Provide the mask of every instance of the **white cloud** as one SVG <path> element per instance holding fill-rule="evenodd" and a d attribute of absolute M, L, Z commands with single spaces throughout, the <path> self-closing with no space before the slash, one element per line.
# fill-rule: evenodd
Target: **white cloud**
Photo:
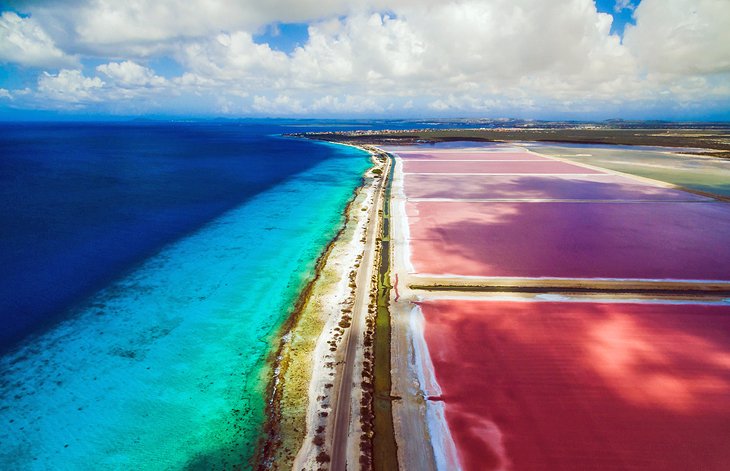
<path fill-rule="evenodd" d="M 624 38 L 624 44 L 636 57 L 647 73 L 661 73 L 687 75 L 726 73 L 730 72 L 730 0 L 643 0 L 635 10 L 636 26 L 627 25 Z"/>
<path fill-rule="evenodd" d="M 300 100 L 283 94 L 280 94 L 273 99 L 263 96 L 253 96 L 252 109 L 257 112 L 277 115 L 294 114 L 302 114 L 307 111 Z"/>
<path fill-rule="evenodd" d="M 311 87 L 313 83 L 326 88 L 334 84 L 353 84 L 370 89 L 382 87 L 391 88 L 398 80 L 411 79 L 425 73 L 427 77 L 434 75 L 424 63 L 427 52 L 427 38 L 417 30 L 411 22 L 396 18 L 391 15 L 374 13 L 365 15 L 354 15 L 343 20 L 336 19 L 314 24 L 309 29 L 309 42 L 294 52 L 291 66 L 293 70 L 294 83 L 298 83 L 303 87 Z"/>
<path fill-rule="evenodd" d="M 123 62 L 112 62 L 98 66 L 96 70 L 101 73 L 105 74 L 117 84 L 123 87 L 152 87 L 165 85 L 166 81 L 163 77 L 158 76 L 150 69 L 131 61 L 125 61 Z"/>
<path fill-rule="evenodd" d="M 218 81 L 251 80 L 271 86 L 273 80 L 285 77 L 288 71 L 288 60 L 285 54 L 271 49 L 267 44 L 256 44 L 249 33 L 239 31 L 231 33 L 219 33 L 213 37 L 198 41 L 186 43 L 181 49 L 177 56 L 180 62 L 186 66 L 190 72 L 198 76 L 213 79 Z"/>
<path fill-rule="evenodd" d="M 44 67 L 52 67 L 76 64 L 77 60 L 73 57 L 67 55 L 57 47 L 52 39 L 33 18 L 24 18 L 13 12 L 7 11 L 0 14 L 0 62 L 11 62 L 27 66 Z"/>
<path fill-rule="evenodd" d="M 94 70 L 102 77 L 64 77 L 79 86 L 64 93 L 83 102 L 92 101 L 144 104 L 176 94 L 230 113 L 299 114 L 395 113 L 406 110 L 458 115 L 460 111 L 509 114 L 510 110 L 603 112 L 607 109 L 641 109 L 657 105 L 683 107 L 689 104 L 730 102 L 730 27 L 730 2 L 726 0 L 643 0 L 635 10 L 636 26 L 627 26 L 624 40 L 610 33 L 612 16 L 597 12 L 594 0 L 318 0 L 227 1 L 223 0 L 155 1 L 74 0 L 74 9 L 65 2 L 32 5 L 33 20 L 50 44 L 62 44 L 64 50 L 107 61 Z M 307 41 L 288 54 L 255 41 L 255 33 L 286 21 L 305 21 L 309 24 Z M 165 79 L 162 73 L 142 64 L 155 64 L 151 57 L 172 57 L 182 69 L 175 78 Z M 616 0 L 615 9 L 632 9 L 636 1 Z M 50 85 L 39 79 L 40 90 L 49 96 Z"/>
<path fill-rule="evenodd" d="M 185 72 L 184 74 L 173 79 L 173 83 L 182 89 L 192 90 L 198 93 L 201 93 L 208 90 L 215 89 L 219 84 L 216 80 L 193 73 Z"/>
<path fill-rule="evenodd" d="M 428 104 L 428 108 L 438 111 L 443 111 L 447 110 L 451 108 L 450 105 L 443 100 L 442 99 L 438 99 Z"/>
<path fill-rule="evenodd" d="M 48 98 L 62 102 L 73 104 L 93 101 L 97 101 L 101 98 L 95 93 L 104 86 L 104 82 L 98 77 L 85 77 L 80 70 L 76 70 L 62 69 L 59 73 L 54 75 L 45 72 L 39 77 L 38 84 L 38 89 L 39 93 Z"/>
<path fill-rule="evenodd" d="M 330 95 L 326 95 L 313 101 L 312 105 L 309 107 L 309 111 L 315 112 L 334 113 L 359 113 L 372 112 L 379 113 L 384 111 L 383 107 L 377 104 L 373 99 L 368 97 L 348 95 L 343 97 L 334 96 Z"/>
<path fill-rule="evenodd" d="M 12 95 L 11 94 L 8 90 L 4 88 L 0 88 L 0 98 L 12 99 Z"/>
<path fill-rule="evenodd" d="M 345 14 L 353 7 L 352 2 L 341 0 L 271 0 L 264 2 L 257 0 L 158 0 L 151 2 L 144 0 L 81 0 L 74 2 L 54 2 L 42 3 L 34 10 L 48 22 L 64 23 L 71 26 L 76 41 L 88 49 L 99 51 L 121 51 L 137 55 L 151 55 L 163 50 L 167 51 L 182 39 L 211 37 L 221 32 L 242 31 L 255 32 L 270 24 L 278 22 L 304 22 L 330 16 Z M 366 0 L 357 0 L 353 3 L 365 5 L 370 2 Z"/>
<path fill-rule="evenodd" d="M 396 12 L 398 16 L 377 14 L 352 16 L 342 20 L 333 20 L 315 24 L 310 29 L 310 41 L 294 52 L 291 59 L 292 85 L 305 89 L 340 87 L 362 93 L 404 96 L 441 94 L 456 91 L 472 93 L 478 91 L 485 95 L 520 95 L 527 91 L 550 95 L 553 84 L 564 84 L 576 94 L 594 93 L 601 84 L 613 81 L 617 75 L 632 74 L 635 68 L 633 59 L 617 37 L 610 35 L 611 17 L 597 12 L 591 0 L 564 0 L 558 9 L 554 3 L 531 0 L 496 0 L 489 3 L 474 0 L 440 4 L 427 8 L 404 8 Z"/>
<path fill-rule="evenodd" d="M 630 10 L 634 10 L 636 7 L 633 0 L 616 0 L 614 8 L 615 13 L 619 13 L 626 9 Z"/>

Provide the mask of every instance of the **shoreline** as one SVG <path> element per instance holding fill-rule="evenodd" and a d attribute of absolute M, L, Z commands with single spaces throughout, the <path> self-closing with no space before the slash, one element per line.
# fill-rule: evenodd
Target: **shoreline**
<path fill-rule="evenodd" d="M 268 371 L 264 376 L 270 377 L 266 388 L 266 404 L 265 414 L 268 418 L 264 424 L 262 443 L 257 446 L 254 465 L 258 469 L 267 469 L 271 465 L 270 460 L 275 450 L 279 438 L 278 424 L 281 414 L 280 403 L 283 386 L 281 382 L 282 353 L 300 316 L 312 293 L 315 284 L 320 277 L 320 273 L 334 245 L 345 230 L 346 220 L 339 230 L 326 246 L 316 261 L 313 277 L 304 287 L 298 296 L 291 313 L 286 319 L 279 329 L 279 334 L 274 338 L 280 338 L 277 349 L 269 354 L 266 362 L 268 367 L 263 368 Z M 354 200 L 354 195 L 344 210 L 345 218 Z M 268 375 L 271 371 L 274 375 Z"/>
<path fill-rule="evenodd" d="M 700 128 L 707 132 L 699 136 L 695 130 L 679 131 L 675 129 L 658 127 L 654 128 L 621 128 L 601 127 L 589 128 L 570 126 L 561 127 L 531 128 L 482 128 L 422 129 L 312 132 L 291 134 L 295 136 L 334 143 L 362 145 L 406 145 L 464 141 L 469 142 L 511 143 L 532 142 L 581 145 L 628 146 L 656 147 L 668 152 L 724 159 L 730 159 L 730 145 L 725 140 L 729 133 L 724 129 Z"/>
<path fill-rule="evenodd" d="M 315 276 L 300 294 L 295 310 L 282 329 L 282 339 L 272 364 L 273 377 L 270 384 L 266 442 L 269 448 L 262 451 L 259 469 L 310 469 L 342 469 L 345 465 L 370 469 L 384 469 L 382 463 L 388 462 L 390 449 L 382 443 L 389 436 L 379 424 L 388 415 L 394 440 L 394 463 L 389 469 L 404 469 L 405 462 L 425 470 L 459 468 L 458 453 L 446 423 L 438 386 L 423 335 L 423 315 L 419 313 L 420 293 L 449 289 L 457 292 L 495 290 L 492 282 L 459 280 L 458 286 L 442 286 L 438 276 L 425 287 L 408 281 L 413 269 L 410 258 L 408 218 L 406 214 L 402 160 L 375 145 L 330 141 L 328 143 L 358 148 L 369 153 L 374 165 L 364 172 L 362 182 L 345 208 L 343 225 L 317 261 Z M 385 346 L 380 315 L 383 305 L 389 312 L 388 328 L 391 339 Z M 375 267 L 371 281 L 363 281 L 360 264 L 375 257 L 362 265 Z M 383 201 L 378 205 L 372 197 L 377 190 Z M 370 299 L 366 312 L 356 305 Z M 390 385 L 383 389 L 386 368 Z M 515 292 L 512 282 L 503 291 Z M 374 234 L 378 242 L 365 243 Z M 625 290 L 627 286 L 609 287 L 613 290 Z M 408 360 L 413 357 L 420 359 L 413 365 Z M 388 350 L 389 358 L 385 360 L 384 349 Z M 305 333 L 309 339 L 296 338 Z M 388 186 L 376 184 L 384 180 Z"/>
<path fill-rule="evenodd" d="M 363 257 L 364 235 L 360 234 L 372 217 L 376 217 L 371 203 L 377 184 L 382 177 L 382 164 L 371 149 L 345 144 L 369 153 L 372 165 L 364 171 L 360 183 L 353 191 L 353 195 L 343 211 L 343 220 L 340 228 L 317 259 L 313 277 L 302 289 L 291 313 L 279 330 L 279 345 L 270 354 L 266 371 L 269 376 L 266 392 L 266 420 L 253 462 L 256 469 L 291 469 L 295 462 L 305 462 L 312 466 L 325 465 L 329 459 L 324 446 L 333 427 L 328 427 L 333 382 L 336 378 L 338 347 L 350 325 L 355 286 L 354 275 Z M 380 173 L 373 171 L 380 168 Z"/>
<path fill-rule="evenodd" d="M 400 445 L 398 449 L 398 461 L 424 471 L 435 471 L 453 456 L 448 445 L 450 437 L 443 433 L 444 427 L 433 427 L 439 420 L 427 398 L 440 394 L 433 370 L 428 368 L 431 361 L 418 322 L 419 306 L 412 301 L 418 300 L 408 281 L 408 276 L 415 271 L 410 260 L 410 247 L 406 242 L 410 237 L 409 225 L 405 205 L 403 162 L 400 157 L 394 156 L 394 170 L 391 207 L 392 216 L 391 233 L 393 252 L 391 269 L 399 278 L 398 294 L 393 290 L 390 301 L 392 320 L 392 394 L 401 399 L 393 404 L 393 416 L 396 442 Z M 406 467 L 401 465 L 401 471 Z"/>
<path fill-rule="evenodd" d="M 8 406 L 1 415 L 7 425 L 0 435 L 7 445 L 1 454 L 8 463 L 52 462 L 53 458 L 82 467 L 97 459 L 103 468 L 121 460 L 173 468 L 249 467 L 253 460 L 264 423 L 272 354 L 277 348 L 279 330 L 312 275 L 318 257 L 342 224 L 342 213 L 369 164 L 367 154 L 316 147 L 304 143 L 314 156 L 333 155 L 307 171 L 266 190 L 169 246 L 94 296 L 84 308 L 4 362 Z M 53 434 L 59 426 L 74 434 Z M 107 447 L 114 443 L 113 454 Z"/>

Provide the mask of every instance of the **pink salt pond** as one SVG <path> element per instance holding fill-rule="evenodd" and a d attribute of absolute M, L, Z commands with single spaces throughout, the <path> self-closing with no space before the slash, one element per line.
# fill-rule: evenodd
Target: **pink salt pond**
<path fill-rule="evenodd" d="M 512 469 L 519 470 L 557 469 L 572 471 L 607 470 L 665 471 L 684 470 L 725 471 L 730 463 L 730 306 L 648 304 L 451 301 L 421 302 L 425 323 L 425 337 L 443 396 L 431 399 L 445 401 L 445 414 L 463 469 L 477 471 Z"/>
<path fill-rule="evenodd" d="M 410 231 L 411 261 L 417 273 L 508 277 L 628 278 L 669 279 L 730 280 L 730 251 L 727 246 L 730 235 L 730 205 L 716 202 L 582 203 L 526 203 L 428 202 L 408 202 L 406 206 Z"/>
<path fill-rule="evenodd" d="M 545 199 L 615 200 L 710 201 L 708 198 L 677 190 L 651 185 L 618 175 L 607 174 L 592 176 L 540 176 L 518 175 L 456 175 L 440 174 L 436 175 L 406 174 L 404 178 L 405 191 L 409 198 L 490 199 L 502 198 L 511 199 L 528 199 L 532 198 Z"/>
<path fill-rule="evenodd" d="M 471 161 L 467 162 L 459 161 L 403 160 L 403 173 L 426 173 L 457 174 L 461 173 L 470 174 L 599 174 L 603 172 L 555 160 L 546 159 L 537 161 Z"/>
<path fill-rule="evenodd" d="M 399 153 L 396 155 L 405 160 L 453 160 L 457 161 L 461 160 L 470 161 L 539 161 L 544 160 L 555 161 L 541 155 L 524 152 L 450 152 L 442 151 L 438 152 L 421 153 L 417 152 Z"/>

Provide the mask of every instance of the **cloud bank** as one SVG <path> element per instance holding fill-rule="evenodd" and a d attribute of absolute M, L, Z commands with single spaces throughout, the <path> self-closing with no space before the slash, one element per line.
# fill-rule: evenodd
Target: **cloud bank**
<path fill-rule="evenodd" d="M 0 61 L 35 72 L 37 84 L 26 97 L 27 106 L 90 107 L 135 112 L 191 112 L 240 115 L 477 115 L 536 115 L 593 116 L 631 114 L 690 116 L 708 111 L 730 114 L 730 3 L 726 0 L 650 0 L 617 2 L 616 9 L 633 9 L 636 25 L 627 25 L 623 38 L 611 34 L 612 15 L 598 12 L 593 0 L 425 0 L 225 1 L 221 0 L 157 1 L 72 0 L 63 2 L 32 2 L 22 13 L 4 12 L 0 20 Z M 307 24 L 308 39 L 301 46 L 284 51 L 256 39 L 265 28 L 292 22 Z"/>
<path fill-rule="evenodd" d="M 75 58 L 66 54 L 57 47 L 53 40 L 39 24 L 32 18 L 24 18 L 13 12 L 7 11 L 0 14 L 0 62 L 9 62 L 27 66 L 52 67 L 56 66 L 73 65 L 78 62 Z"/>

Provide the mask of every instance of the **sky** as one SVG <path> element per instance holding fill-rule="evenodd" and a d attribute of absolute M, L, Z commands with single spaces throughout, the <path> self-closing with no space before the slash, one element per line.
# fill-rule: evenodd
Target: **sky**
<path fill-rule="evenodd" d="M 730 0 L 267 0 L 40 0 L 0 1 L 0 120 L 60 117 L 196 116 L 203 117 L 341 117 L 446 118 L 465 117 L 547 119 L 605 119 L 730 120 Z"/>

